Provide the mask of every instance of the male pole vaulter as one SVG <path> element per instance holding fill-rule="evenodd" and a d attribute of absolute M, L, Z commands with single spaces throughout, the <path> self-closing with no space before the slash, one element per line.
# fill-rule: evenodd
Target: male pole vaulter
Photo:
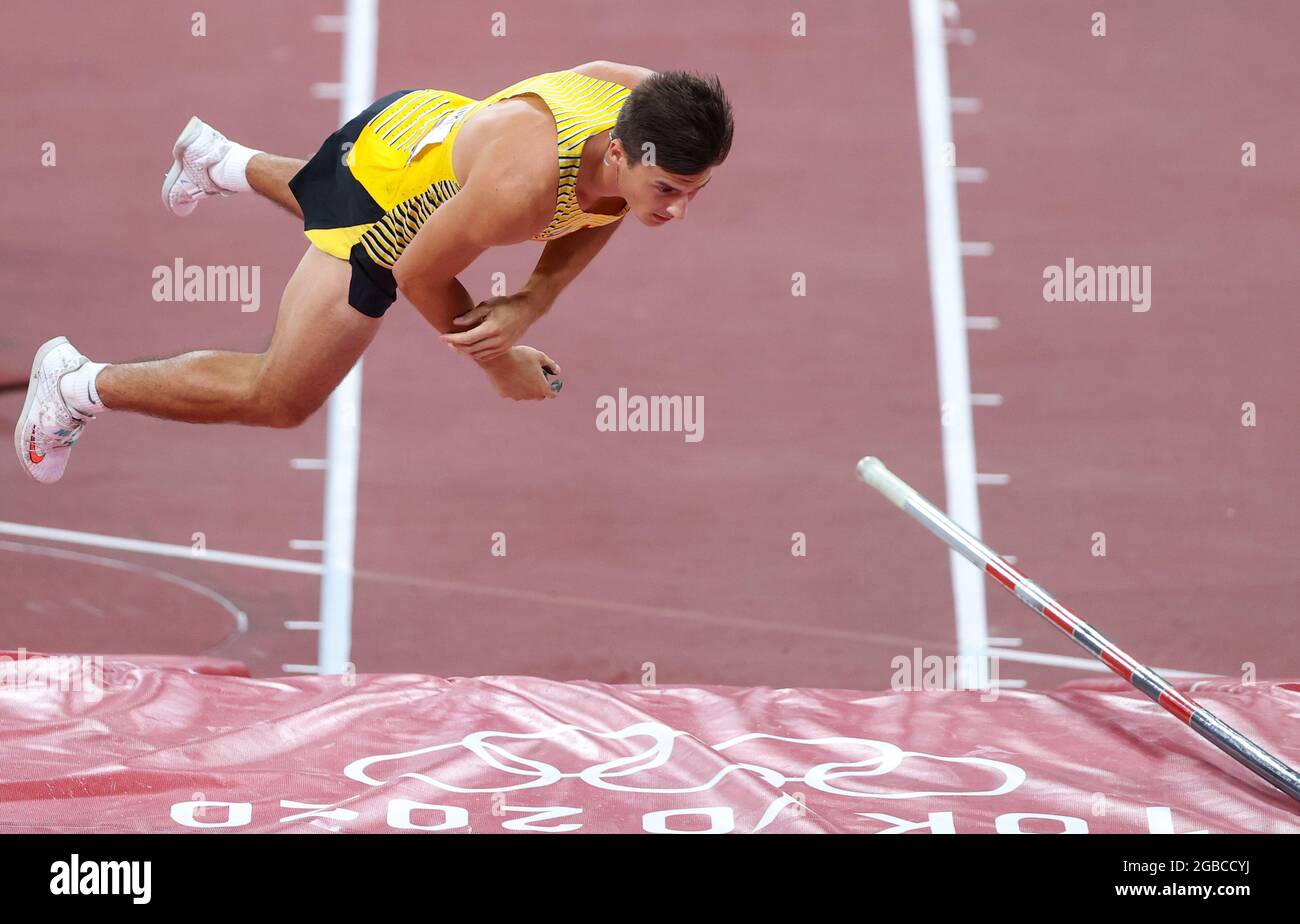
<path fill-rule="evenodd" d="M 264 353 L 198 351 L 163 360 L 109 365 L 90 361 L 61 336 L 47 342 L 36 353 L 27 400 L 15 431 L 16 452 L 26 471 L 39 483 L 57 482 L 87 421 L 108 409 L 133 411 L 176 421 L 294 427 L 315 412 L 366 349 L 399 288 L 452 348 L 473 357 L 503 397 L 521 401 L 555 397 L 545 374 L 560 369 L 547 355 L 517 342 L 604 245 L 628 211 L 649 227 L 684 218 L 691 202 L 729 152 L 733 129 L 732 109 L 717 78 L 599 61 L 527 79 L 480 101 L 442 90 L 401 91 L 385 96 L 332 135 L 308 163 L 243 147 L 194 117 L 178 138 L 161 194 L 171 212 L 187 216 L 202 198 L 251 190 L 301 216 L 310 245 L 284 291 L 271 343 Z M 530 240 L 547 242 L 535 269 L 522 290 L 476 304 L 456 277 L 488 248 Z"/>

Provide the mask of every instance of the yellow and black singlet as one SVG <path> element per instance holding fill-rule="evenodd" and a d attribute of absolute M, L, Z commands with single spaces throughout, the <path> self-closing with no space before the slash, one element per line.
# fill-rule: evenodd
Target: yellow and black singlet
<path fill-rule="evenodd" d="M 549 225 L 533 239 L 544 242 L 582 228 L 601 226 L 619 220 L 627 209 L 614 216 L 585 213 L 578 205 L 576 187 L 582 148 L 588 138 L 612 127 L 630 89 L 568 70 L 531 77 L 481 100 L 442 90 L 400 91 L 381 98 L 331 136 L 289 184 L 302 209 L 306 236 L 318 249 L 352 263 L 349 304 L 368 316 L 381 317 L 397 296 L 391 268 L 431 213 L 460 191 L 451 164 L 457 134 L 470 115 L 493 103 L 525 94 L 542 98 L 555 119 L 559 176 L 555 212 Z"/>

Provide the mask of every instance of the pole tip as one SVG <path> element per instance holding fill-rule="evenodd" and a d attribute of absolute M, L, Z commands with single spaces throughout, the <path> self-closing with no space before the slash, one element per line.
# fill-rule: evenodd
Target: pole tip
<path fill-rule="evenodd" d="M 872 484 L 872 477 L 875 472 L 880 469 L 884 469 L 884 465 L 878 457 L 872 456 L 866 456 L 859 460 L 856 468 L 858 476 L 864 483 Z"/>
<path fill-rule="evenodd" d="M 858 476 L 865 483 L 879 491 L 890 501 L 901 508 L 915 491 L 890 471 L 878 457 L 868 456 L 861 459 L 857 465 Z"/>

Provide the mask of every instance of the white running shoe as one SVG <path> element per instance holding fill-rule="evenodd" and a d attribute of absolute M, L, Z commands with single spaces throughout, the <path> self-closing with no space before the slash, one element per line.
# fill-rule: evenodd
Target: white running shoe
<path fill-rule="evenodd" d="M 163 203 L 177 216 L 186 216 L 195 209 L 200 199 L 215 195 L 228 196 L 234 193 L 221 187 L 210 177 L 209 170 L 223 159 L 232 145 L 225 136 L 195 116 L 191 118 L 177 139 L 173 149 L 174 162 L 164 179 L 161 192 Z"/>
<path fill-rule="evenodd" d="M 15 448 L 20 462 L 28 474 L 36 481 L 45 484 L 56 482 L 62 477 L 72 448 L 90 416 L 77 416 L 69 408 L 60 391 L 60 379 L 89 361 L 63 337 L 56 337 L 42 345 L 35 355 L 26 401 L 15 431 Z"/>

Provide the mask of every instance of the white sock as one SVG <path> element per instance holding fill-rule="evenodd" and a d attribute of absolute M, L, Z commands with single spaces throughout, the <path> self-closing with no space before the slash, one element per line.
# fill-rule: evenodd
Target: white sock
<path fill-rule="evenodd" d="M 105 363 L 87 362 L 78 369 L 63 376 L 59 383 L 60 393 L 74 414 L 81 417 L 93 418 L 97 414 L 107 409 L 100 399 L 96 386 L 96 377 L 109 365 Z"/>
<path fill-rule="evenodd" d="M 220 187 L 231 192 L 244 192 L 252 190 L 246 176 L 247 165 L 254 156 L 263 152 L 232 142 L 230 149 L 223 159 L 208 169 L 209 177 Z"/>

